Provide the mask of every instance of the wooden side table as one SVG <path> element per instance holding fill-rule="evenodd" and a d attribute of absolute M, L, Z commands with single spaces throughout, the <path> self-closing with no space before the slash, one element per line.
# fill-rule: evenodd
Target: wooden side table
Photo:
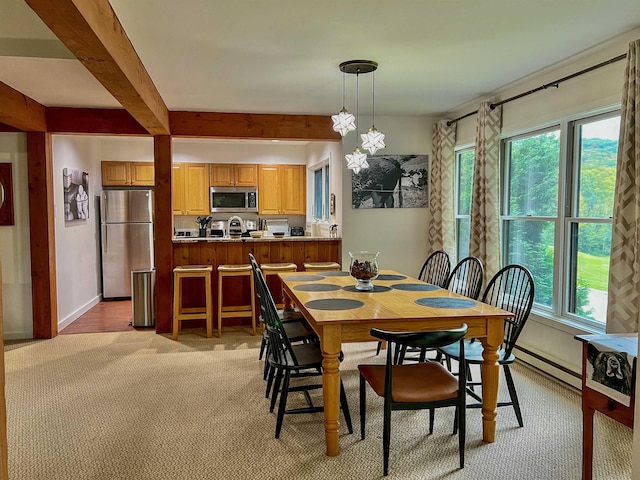
<path fill-rule="evenodd" d="M 587 362 L 587 354 L 589 342 L 597 337 L 602 339 L 602 335 L 578 335 L 575 338 L 583 343 L 582 366 L 582 400 L 583 422 L 583 448 L 582 471 L 582 480 L 592 480 L 593 442 L 593 422 L 594 412 L 597 411 L 625 425 L 633 429 L 634 421 L 635 387 L 635 368 L 632 383 L 632 389 L 630 405 L 626 406 L 619 402 L 587 386 L 586 382 Z M 637 352 L 630 352 L 633 356 L 637 355 Z M 636 338 L 638 334 L 633 334 Z"/>

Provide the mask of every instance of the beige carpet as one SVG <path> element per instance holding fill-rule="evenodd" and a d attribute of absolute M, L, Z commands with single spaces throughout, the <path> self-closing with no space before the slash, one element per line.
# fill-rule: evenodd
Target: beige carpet
<path fill-rule="evenodd" d="M 365 479 L 382 478 L 382 402 L 370 395 L 366 441 L 342 427 L 340 455 L 334 459 L 325 456 L 322 414 L 286 416 L 280 440 L 274 439 L 275 415 L 268 412 L 258 355 L 259 338 L 229 328 L 221 339 L 205 339 L 199 329 L 182 335 L 178 342 L 148 331 L 68 335 L 45 341 L 9 342 L 5 349 L 10 480 L 223 479 Z M 514 373 L 523 408 L 525 428 L 519 429 L 511 408 L 499 409 L 496 443 L 484 444 L 481 440 L 481 411 L 469 409 L 466 468 L 458 470 L 457 438 L 450 434 L 453 418 L 452 409 L 437 410 L 435 431 L 432 436 L 422 435 L 427 429 L 427 412 L 394 412 L 389 479 L 580 479 L 581 456 L 581 415 L 579 394 L 519 364 Z M 631 473 L 632 431 L 597 414 L 594 479 L 630 479 Z M 357 363 L 385 360 L 375 356 L 375 343 L 347 345 L 343 371 L 356 433 L 359 425 Z"/>

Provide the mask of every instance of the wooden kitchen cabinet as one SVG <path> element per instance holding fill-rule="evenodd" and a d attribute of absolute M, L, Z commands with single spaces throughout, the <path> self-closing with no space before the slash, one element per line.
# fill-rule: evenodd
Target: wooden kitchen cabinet
<path fill-rule="evenodd" d="M 173 215 L 185 215 L 185 163 L 174 163 L 172 166 L 172 205 Z"/>
<path fill-rule="evenodd" d="M 208 164 L 181 163 L 177 163 L 172 166 L 173 215 L 207 215 L 210 213 L 209 200 L 209 173 Z"/>
<path fill-rule="evenodd" d="M 137 162 L 115 161 L 101 161 L 102 181 L 102 186 L 154 186 L 154 162 Z"/>
<path fill-rule="evenodd" d="M 253 164 L 210 164 L 210 186 L 258 186 L 258 174 L 257 165 Z"/>
<path fill-rule="evenodd" d="M 259 200 L 259 213 L 265 215 L 272 214 L 281 215 L 306 214 L 306 165 L 260 165 L 258 169 L 259 186 L 258 190 Z"/>
<path fill-rule="evenodd" d="M 154 177 L 154 162 L 130 162 L 130 170 L 131 186 L 154 186 L 155 182 Z"/>

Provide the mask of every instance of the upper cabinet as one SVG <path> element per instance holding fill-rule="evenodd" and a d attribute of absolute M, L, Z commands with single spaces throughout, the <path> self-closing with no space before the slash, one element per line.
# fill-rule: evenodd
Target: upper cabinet
<path fill-rule="evenodd" d="M 103 186 L 154 186 L 154 162 L 135 162 L 113 161 L 101 161 L 102 179 Z"/>
<path fill-rule="evenodd" d="M 210 186 L 258 186 L 258 172 L 257 165 L 253 164 L 215 164 L 210 164 Z"/>
<path fill-rule="evenodd" d="M 209 173 L 208 164 L 182 163 L 176 163 L 172 165 L 172 191 L 173 215 L 208 215 L 210 212 L 209 199 Z"/>
<path fill-rule="evenodd" d="M 304 215 L 306 211 L 306 165 L 258 165 L 258 176 L 259 214 L 267 214 L 292 215 L 297 214 Z"/>

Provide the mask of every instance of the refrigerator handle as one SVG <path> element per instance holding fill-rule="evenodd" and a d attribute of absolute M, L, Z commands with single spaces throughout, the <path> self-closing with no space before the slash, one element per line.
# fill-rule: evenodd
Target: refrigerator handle
<path fill-rule="evenodd" d="M 104 227 L 106 228 L 103 228 L 103 236 L 104 240 L 103 243 L 104 247 L 104 251 L 105 253 L 108 252 L 108 228 Z"/>

